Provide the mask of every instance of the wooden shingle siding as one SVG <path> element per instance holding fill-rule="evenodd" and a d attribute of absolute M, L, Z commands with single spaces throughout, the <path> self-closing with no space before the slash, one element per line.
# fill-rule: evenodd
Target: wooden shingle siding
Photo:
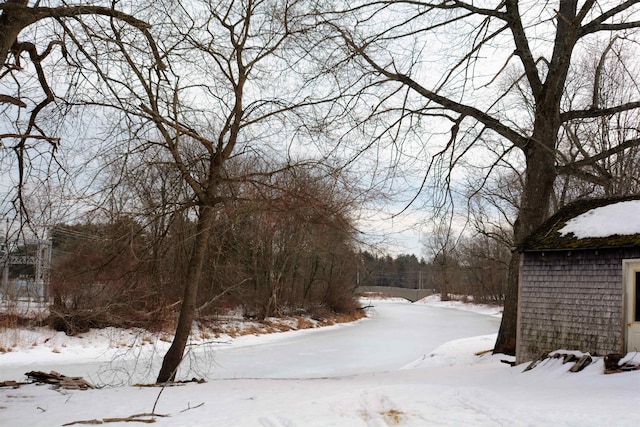
<path fill-rule="evenodd" d="M 561 349 L 578 350 L 596 355 L 621 352 L 623 345 L 623 297 L 622 260 L 640 258 L 640 248 L 630 248 L 583 250 L 535 251 L 522 253 L 519 310 L 519 332 L 517 350 L 517 361 L 522 362 L 534 359 L 543 352 Z"/>

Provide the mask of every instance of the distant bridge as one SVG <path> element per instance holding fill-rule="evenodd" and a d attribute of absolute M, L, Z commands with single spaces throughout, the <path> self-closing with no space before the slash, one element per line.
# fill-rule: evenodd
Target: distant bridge
<path fill-rule="evenodd" d="M 398 297 L 406 299 L 412 302 L 419 300 L 435 293 L 430 289 L 414 289 L 395 287 L 366 286 L 365 286 L 360 286 L 355 289 L 354 294 L 373 292 L 371 293 L 382 293 L 394 297 Z"/>

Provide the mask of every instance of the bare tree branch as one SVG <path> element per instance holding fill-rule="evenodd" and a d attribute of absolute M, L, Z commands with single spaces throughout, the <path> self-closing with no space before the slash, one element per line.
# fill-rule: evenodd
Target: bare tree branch
<path fill-rule="evenodd" d="M 575 161 L 570 164 L 559 167 L 558 171 L 563 173 L 568 170 L 577 170 L 582 167 L 594 164 L 596 162 L 620 153 L 628 149 L 635 147 L 640 146 L 640 138 L 636 138 L 627 140 L 607 150 L 601 152 L 590 157 L 581 160 Z"/>
<path fill-rule="evenodd" d="M 345 32 L 341 29 L 331 24 L 341 34 L 345 41 L 351 49 L 368 63 L 372 68 L 392 81 L 400 82 L 426 98 L 437 103 L 445 108 L 456 112 L 462 115 L 474 118 L 488 128 L 494 131 L 507 139 L 517 146 L 524 147 L 527 142 L 527 138 L 505 125 L 499 120 L 484 112 L 474 107 L 457 102 L 452 99 L 429 90 L 407 75 L 389 71 L 384 67 L 377 63 L 366 51 L 366 49 L 360 46 Z"/>
<path fill-rule="evenodd" d="M 638 0 L 628 0 L 608 10 L 581 27 L 579 33 L 581 37 L 585 35 L 601 31 L 612 31 L 636 28 L 640 28 L 640 22 L 636 21 L 614 24 L 605 24 L 606 21 L 638 4 Z M 591 5 L 594 3 L 592 2 L 588 2 L 583 6 Z"/>
<path fill-rule="evenodd" d="M 603 117 L 610 116 L 614 114 L 629 111 L 640 108 L 640 101 L 634 101 L 607 108 L 592 108 L 584 110 L 574 110 L 561 113 L 560 120 L 564 123 L 572 120 L 579 119 Z"/>

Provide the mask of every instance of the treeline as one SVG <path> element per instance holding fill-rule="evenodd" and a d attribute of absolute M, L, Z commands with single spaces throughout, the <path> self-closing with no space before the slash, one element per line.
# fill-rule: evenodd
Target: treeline
<path fill-rule="evenodd" d="M 211 233 L 197 299 L 197 315 L 201 318 L 213 315 L 223 310 L 239 307 L 245 316 L 257 319 L 302 312 L 321 317 L 330 313 L 352 313 L 358 308 L 352 293 L 359 255 L 355 247 L 350 215 L 352 204 L 331 180 L 309 174 L 289 174 L 271 178 L 269 187 L 234 183 L 234 192 L 240 196 L 225 202 L 223 208 L 216 210 L 213 228 L 203 231 Z M 187 264 L 197 230 L 193 211 L 185 209 L 157 216 L 117 215 L 109 220 L 70 225 L 60 224 L 52 228 L 53 247 L 51 285 L 57 328 L 72 333 L 90 327 L 109 325 L 159 327 L 179 310 L 184 282 L 190 273 Z"/>
<path fill-rule="evenodd" d="M 426 289 L 431 287 L 425 287 L 427 283 L 426 279 L 430 268 L 424 259 L 419 259 L 413 254 L 405 254 L 399 255 L 395 258 L 389 255 L 385 255 L 377 256 L 365 250 L 362 254 L 362 259 L 364 266 L 364 272 L 359 278 L 361 286 L 381 286 L 398 287 L 414 289 Z"/>
<path fill-rule="evenodd" d="M 459 240 L 455 245 L 446 245 L 433 251 L 434 255 L 428 260 L 418 258 L 414 255 L 405 254 L 394 257 L 389 255 L 377 256 L 367 252 L 362 253 L 364 270 L 359 276 L 359 286 L 387 286 L 417 289 L 430 289 L 439 294 L 443 300 L 449 300 L 453 295 L 473 298 L 477 303 L 503 303 L 507 282 L 508 264 L 511 250 L 508 244 L 482 234 L 471 237 Z"/>

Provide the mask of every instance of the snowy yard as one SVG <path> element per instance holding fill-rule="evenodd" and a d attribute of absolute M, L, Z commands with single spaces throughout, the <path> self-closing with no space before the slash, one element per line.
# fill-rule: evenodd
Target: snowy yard
<path fill-rule="evenodd" d="M 640 421 L 640 371 L 605 375 L 601 357 L 581 372 L 571 374 L 561 360 L 550 360 L 523 374 L 524 365 L 513 367 L 500 362 L 507 357 L 473 354 L 492 348 L 500 318 L 495 316 L 435 306 L 444 304 L 432 300 L 415 304 L 373 301 L 370 317 L 353 324 L 259 336 L 247 336 L 229 340 L 223 338 L 206 340 L 208 345 L 193 345 L 178 379 L 207 378 L 207 382 L 164 388 L 131 386 L 136 383 L 153 381 L 160 358 L 169 344 L 145 333 L 109 330 L 74 338 L 52 333 L 45 338 L 37 331 L 6 331 L 23 345 L 0 355 L 0 380 L 24 380 L 24 373 L 32 369 L 81 376 L 98 385 L 111 384 L 103 388 L 84 391 L 53 390 L 48 386 L 27 385 L 0 389 L 0 426 L 58 426 L 76 421 L 101 420 L 153 412 L 168 417 L 155 416 L 155 425 L 178 426 L 481 426 L 638 426 Z M 640 354 L 631 354 L 627 357 L 640 358 Z"/>

